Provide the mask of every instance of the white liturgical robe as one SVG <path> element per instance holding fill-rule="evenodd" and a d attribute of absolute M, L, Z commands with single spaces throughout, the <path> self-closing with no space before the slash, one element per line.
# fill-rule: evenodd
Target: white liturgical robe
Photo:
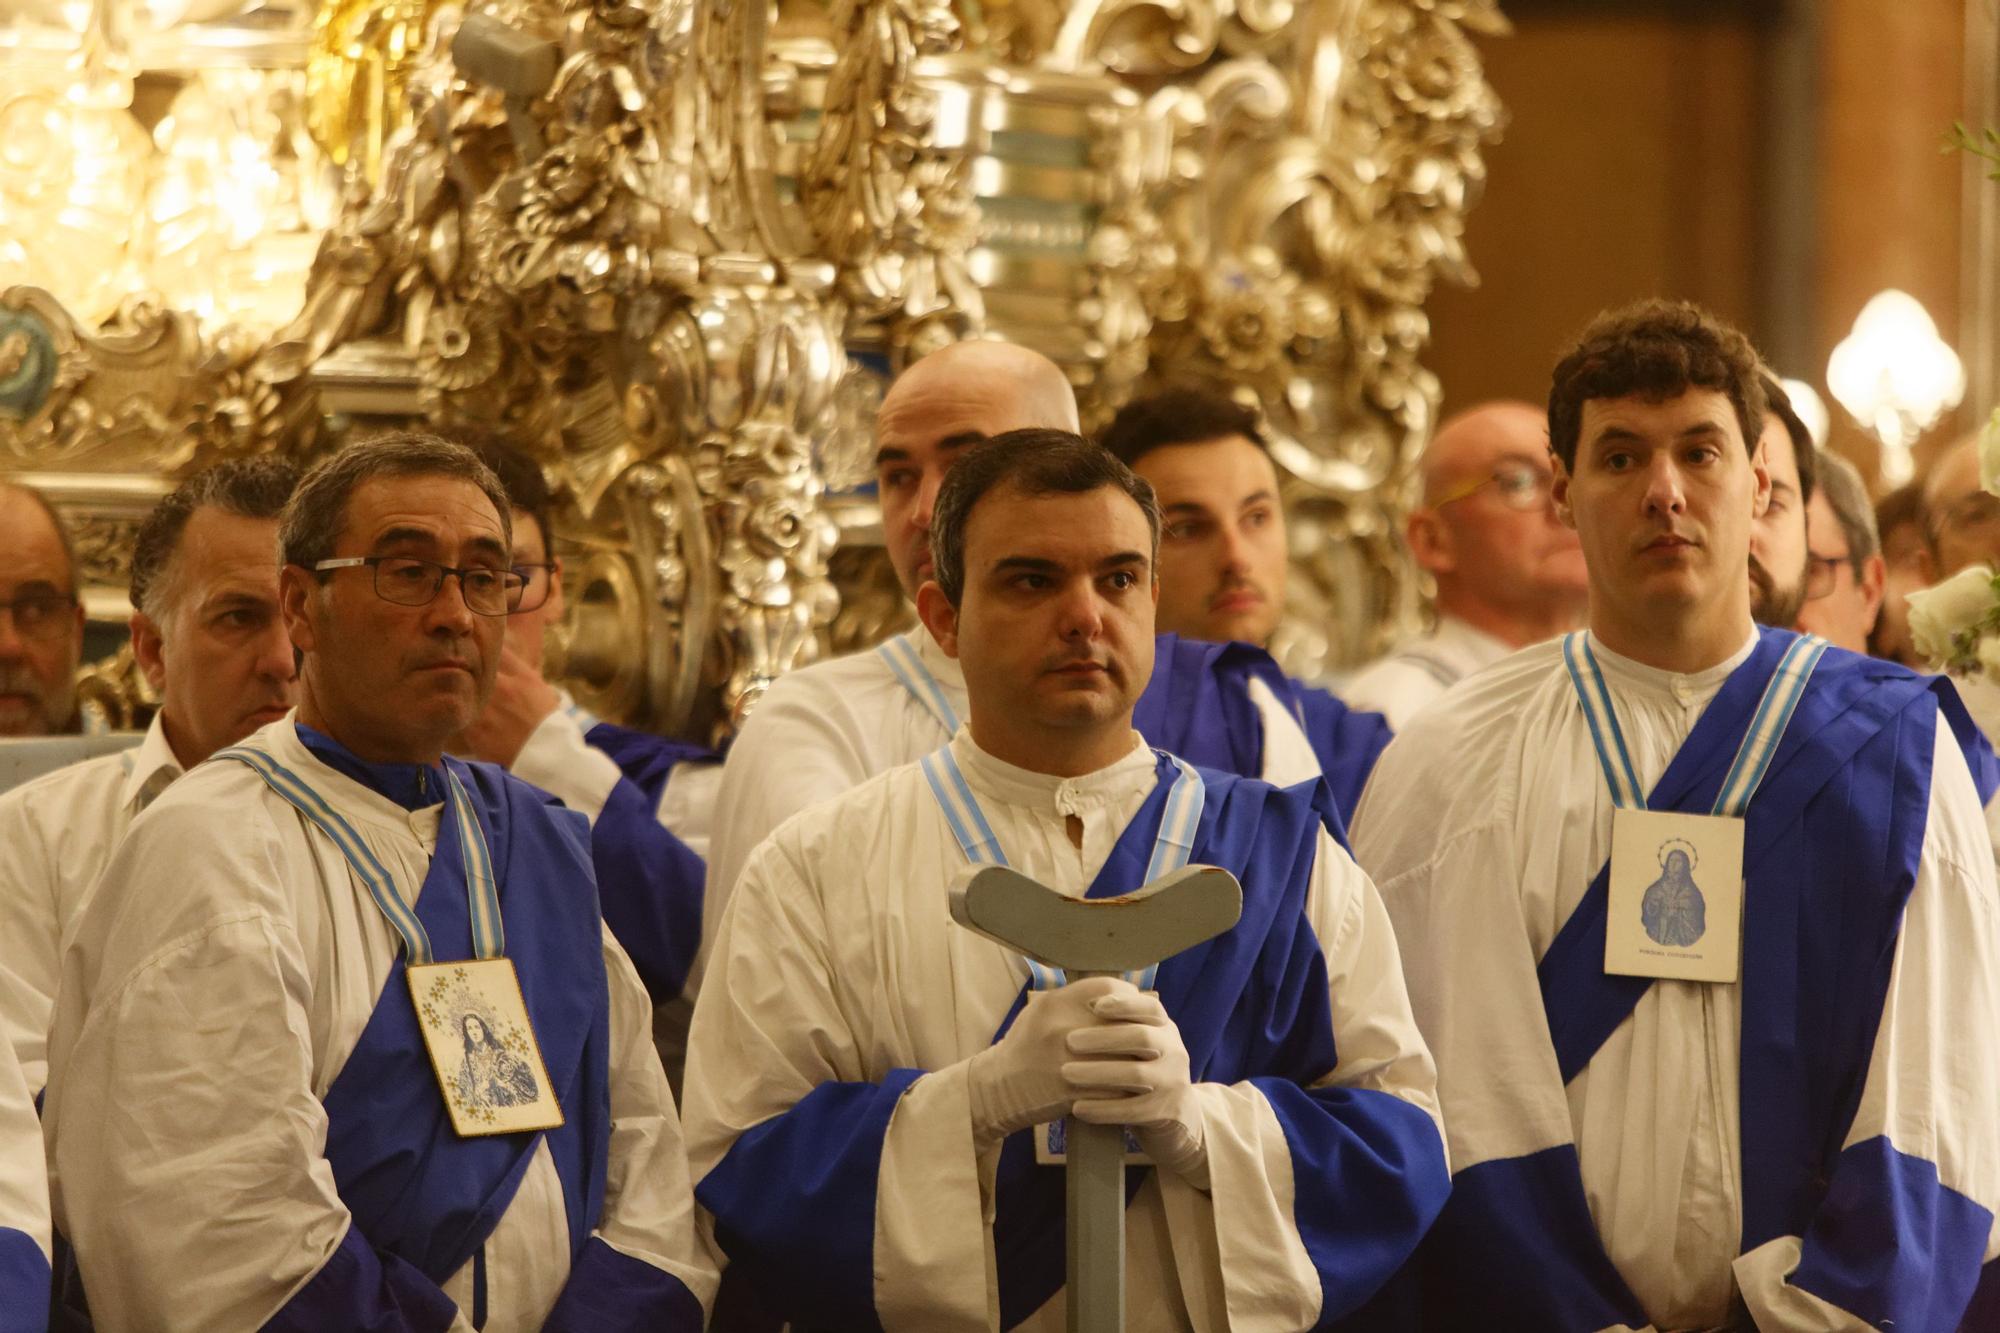
<path fill-rule="evenodd" d="M 951 736 L 935 714 L 903 685 L 880 653 L 865 651 L 791 671 L 774 682 L 752 712 L 729 750 L 717 795 L 707 872 L 702 954 L 689 988 L 695 989 L 719 931 L 733 887 L 749 854 L 789 816 L 840 794 L 889 769 L 914 762 L 942 746 Z M 1320 764 L 1300 724 L 1261 680 L 1252 679 L 1248 688 L 1264 728 L 1263 779 L 1285 787 L 1320 774 Z M 968 717 L 967 695 L 961 668 L 921 627 L 902 636 L 913 648 L 957 718 Z"/>
<path fill-rule="evenodd" d="M 1513 649 L 1503 641 L 1454 616 L 1441 615 L 1432 631 L 1403 642 L 1392 652 L 1355 672 L 1335 693 L 1352 708 L 1384 714 L 1393 730 L 1400 732 L 1416 714 L 1439 699 L 1457 683 L 1507 656 Z"/>
<path fill-rule="evenodd" d="M 46 1315 L 52 1245 L 48 1184 L 43 1139 L 30 1090 L 8 1045 L 0 1042 L 0 1329 L 39 1330 Z M 5 969 L 0 967 L 0 993 L 13 984 Z"/>
<path fill-rule="evenodd" d="M 1864 1329 L 1868 1322 L 1789 1281 L 1800 1264 L 1801 1237 L 1783 1234 L 1740 1253 L 1746 1202 L 1740 1095 L 1744 985 L 1656 980 L 1565 1086 L 1536 972 L 1610 853 L 1613 802 L 1558 640 L 1526 649 L 1480 675 L 1398 735 L 1375 770 L 1351 827 L 1356 857 L 1379 885 L 1403 951 L 1415 1013 L 1437 1061 L 1460 1203 L 1468 1173 L 1574 1147 L 1589 1219 L 1622 1281 L 1659 1329 L 1707 1328 L 1727 1323 L 1739 1297 L 1763 1332 Z M 1940 717 L 1932 751 L 1921 843 L 1872 1050 L 1863 1042 L 1855 1059 L 1867 1072 L 1850 1125 L 1829 1150 L 1885 1141 L 1977 1217 L 2000 1201 L 2000 903 L 1979 801 L 1960 747 Z M 1757 638 L 1725 663 L 1691 675 L 1654 669 L 1614 654 L 1590 637 L 1641 791 L 1652 792 L 1733 671 L 1758 647 Z M 1836 997 L 1816 993 L 1796 998 L 1808 1021 L 1829 1021 Z M 1849 1258 L 1866 1267 L 1880 1258 L 1874 1239 L 1850 1236 Z M 1862 1196 L 1860 1209 L 1892 1227 L 1893 1199 Z M 2000 1253 L 1980 1222 L 1960 1252 Z M 1780 975 L 1747 944 L 1743 977 Z M 1855 819 L 1886 818 L 1886 811 L 1855 806 Z M 1558 1248 L 1534 1235 L 1523 1245 Z"/>
<path fill-rule="evenodd" d="M 509 769 L 522 779 L 550 793 L 595 823 L 614 787 L 623 775 L 611 757 L 590 744 L 586 734 L 596 720 L 577 709 L 567 691 L 559 691 L 561 703 L 531 734 Z M 707 856 L 711 817 L 721 776 L 721 765 L 711 761 L 676 764 L 661 794 L 656 811 L 658 821 L 698 856 Z"/>
<path fill-rule="evenodd" d="M 919 766 L 908 764 L 789 820 L 748 858 L 691 1035 L 686 1122 L 694 1176 L 701 1182 L 745 1132 L 785 1112 L 821 1083 L 878 1083 L 896 1070 L 927 1070 L 897 1100 L 882 1149 L 874 1203 L 873 1302 L 885 1326 L 939 1333 L 1000 1327 L 992 1228 L 997 1148 L 975 1147 L 964 1062 L 990 1045 L 1029 973 L 1021 956 L 952 922 L 945 887 L 966 858 Z M 1293 1221 L 1294 1175 L 1286 1138 L 1263 1092 L 1246 1083 L 1198 1085 L 1212 1192 L 1205 1193 L 1169 1170 L 1151 1172 L 1128 1213 L 1128 1309 L 1131 1329 L 1301 1329 L 1317 1321 L 1322 1289 Z M 1436 1119 L 1431 1062 L 1409 1016 L 1394 940 L 1373 886 L 1322 828 L 1305 904 L 1329 974 L 1337 1064 L 1327 1082 L 1389 1094 Z M 950 746 L 1010 865 L 1060 892 L 1081 898 L 1156 783 L 1155 755 L 1135 735 L 1131 755 L 1096 773 L 1068 779 L 1023 770 L 985 754 L 962 728 Z M 1064 1326 L 1060 1292 L 1019 1328 L 1057 1330 Z M 1081 824 L 1080 847 L 1065 822 Z"/>
<path fill-rule="evenodd" d="M 70 935 L 51 1043 L 53 1074 L 45 1107 L 56 1226 L 74 1244 L 96 1324 L 104 1329 L 255 1329 L 293 1298 L 340 1246 L 351 1224 L 326 1156 L 326 1097 L 402 962 L 399 939 L 334 842 L 242 763 L 212 760 L 175 785 L 137 821 Z M 714 1291 L 713 1267 L 695 1241 L 684 1150 L 670 1093 L 651 1043 L 651 1005 L 628 960 L 600 925 L 609 986 L 611 1143 L 603 1208 L 595 1234 L 615 1249 L 676 1277 L 706 1305 Z M 572 1248 L 562 1182 L 544 1139 L 483 1249 L 488 1333 L 537 1330 L 563 1290 Z M 307 782 L 356 829 L 405 901 L 415 904 L 437 845 L 440 805 L 412 812 L 318 760 L 285 718 L 249 739 Z M 475 1275 L 470 1261 L 442 1286 L 461 1311 L 453 1329 L 470 1329 Z"/>
<path fill-rule="evenodd" d="M 0 961 L 21 981 L 0 1013 L 14 1039 L 23 1074 L 37 1094 L 47 1081 L 46 1043 L 59 974 L 62 937 L 135 817 L 181 775 L 182 768 L 166 738 L 161 717 L 156 715 L 140 747 L 70 765 L 0 795 Z"/>

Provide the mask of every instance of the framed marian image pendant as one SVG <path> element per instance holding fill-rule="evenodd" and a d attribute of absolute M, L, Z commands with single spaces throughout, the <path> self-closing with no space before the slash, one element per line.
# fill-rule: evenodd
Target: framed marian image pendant
<path fill-rule="evenodd" d="M 1744 822 L 1738 818 L 1659 811 L 1621 809 L 1614 811 L 1605 958 L 1606 973 L 1707 982 L 1735 982 L 1740 976 L 1743 891 Z"/>
<path fill-rule="evenodd" d="M 504 957 L 415 965 L 406 968 L 413 1005 L 440 1088 L 457 1134 L 468 1137 L 557 1128 L 565 1120 L 545 1067 L 512 961 Z"/>

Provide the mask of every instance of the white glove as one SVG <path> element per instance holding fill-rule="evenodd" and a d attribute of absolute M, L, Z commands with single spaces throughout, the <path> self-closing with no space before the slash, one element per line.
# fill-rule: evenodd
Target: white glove
<path fill-rule="evenodd" d="M 1072 1095 L 1071 1115 L 1090 1123 L 1131 1126 L 1144 1149 L 1160 1167 L 1173 1170 L 1198 1188 L 1208 1188 L 1206 1151 L 1202 1117 L 1190 1070 L 1190 1059 L 1180 1033 L 1156 995 L 1128 986 L 1093 1003 L 1092 1010 L 1101 1023 L 1072 1031 L 1067 1042 L 1073 1059 L 1061 1068 Z"/>
<path fill-rule="evenodd" d="M 1135 996 L 1138 992 L 1120 978 L 1091 978 L 1045 992 L 1031 992 L 1023 1010 L 999 1041 L 967 1060 L 967 1082 L 974 1136 L 985 1146 L 1019 1130 L 1068 1115 L 1073 1097 L 1063 1071 L 1072 1032 L 1103 1023 L 1091 1007 L 1121 989 Z"/>

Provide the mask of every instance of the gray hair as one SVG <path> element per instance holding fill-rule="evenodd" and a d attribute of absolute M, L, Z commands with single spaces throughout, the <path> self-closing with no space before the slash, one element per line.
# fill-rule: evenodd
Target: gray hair
<path fill-rule="evenodd" d="M 270 456 L 224 462 L 193 474 L 159 502 L 143 523 L 135 540 L 129 594 L 132 604 L 162 630 L 178 591 L 178 580 L 171 577 L 184 531 L 197 510 L 210 506 L 247 519 L 276 520 L 300 482 L 301 470 L 295 462 Z M 274 569 L 278 558 L 275 544 L 271 554 Z"/>
<path fill-rule="evenodd" d="M 61 514 L 41 491 L 27 484 L 0 477 L 0 491 L 10 491 L 26 498 L 44 513 L 54 530 L 63 553 L 68 572 L 70 596 L 80 599 L 82 588 L 82 572 L 77 561 L 73 537 Z"/>
<path fill-rule="evenodd" d="M 330 556 L 345 525 L 350 495 L 364 482 L 378 478 L 438 476 L 464 480 L 478 487 L 495 507 L 501 525 L 503 545 L 511 545 L 511 506 L 499 481 L 470 449 L 422 431 L 398 431 L 351 445 L 316 464 L 304 477 L 281 513 L 279 539 L 283 563 L 309 569 Z"/>
<path fill-rule="evenodd" d="M 954 608 L 960 604 L 965 583 L 964 542 L 971 511 L 985 494 L 1004 484 L 1012 484 L 1027 495 L 1084 494 L 1107 487 L 1123 492 L 1142 510 L 1150 529 L 1152 561 L 1156 567 L 1162 518 L 1153 488 L 1107 449 L 1073 433 L 1056 429 L 1032 428 L 1005 432 L 970 448 L 950 467 L 936 497 L 930 534 L 934 578 Z"/>
<path fill-rule="evenodd" d="M 1841 526 L 1849 548 L 1849 561 L 1858 582 L 1863 576 L 1865 563 L 1880 551 L 1880 541 L 1874 513 L 1864 481 L 1852 463 L 1830 450 L 1820 450 L 1819 455 L 1819 483 Z"/>

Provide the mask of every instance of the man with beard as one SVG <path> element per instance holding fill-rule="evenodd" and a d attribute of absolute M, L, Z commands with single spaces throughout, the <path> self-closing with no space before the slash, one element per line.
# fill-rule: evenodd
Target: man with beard
<path fill-rule="evenodd" d="M 80 730 L 74 681 L 82 650 L 85 617 L 80 598 L 80 577 L 67 529 L 42 495 L 29 487 L 0 480 L 0 738 L 54 735 Z"/>
<path fill-rule="evenodd" d="M 0 796 L 0 960 L 18 973 L 23 1011 L 10 1015 L 23 1071 L 35 1092 L 46 1082 L 45 1046 L 60 966 L 60 940 L 134 819 L 187 770 L 289 711 L 295 696 L 295 654 L 278 612 L 278 516 L 298 481 L 296 466 L 269 458 L 225 463 L 195 474 L 160 502 L 140 527 L 131 564 L 132 642 L 136 658 L 161 705 L 138 748 L 77 763 Z"/>
<path fill-rule="evenodd" d="M 1757 445 L 1763 452 L 1771 483 L 1770 503 L 1753 525 L 1749 559 L 1753 617 L 1759 624 L 1793 629 L 1806 598 L 1809 562 L 1807 509 L 1816 491 L 1818 454 L 1814 443 L 1778 381 L 1766 372 L 1761 378 L 1768 409 Z"/>
<path fill-rule="evenodd" d="M 1582 618 L 1586 585 L 1582 557 L 1575 534 L 1556 520 L 1550 498 L 1551 481 L 1545 412 L 1527 403 L 1495 400 L 1448 418 L 1427 446 L 1419 463 L 1423 500 L 1408 518 L 1405 533 L 1415 563 L 1434 580 L 1436 625 L 1356 673 L 1339 690 L 1351 707 L 1381 711 L 1397 729 L 1461 680 L 1525 646 L 1573 628 Z"/>
<path fill-rule="evenodd" d="M 1157 629 L 1180 640 L 1209 645 L 1244 644 L 1267 650 L 1284 610 L 1290 558 L 1279 477 L 1255 411 L 1214 390 L 1174 389 L 1134 400 L 1120 410 L 1099 441 L 1154 489 L 1162 512 Z M 1222 666 L 1240 656 L 1244 689 L 1279 700 L 1301 721 L 1339 809 L 1351 812 L 1390 730 L 1377 714 L 1353 711 L 1332 694 L 1279 673 L 1256 671 L 1267 659 L 1226 649 L 1197 649 Z M 1139 729 L 1157 739 L 1166 719 L 1160 713 L 1174 706 L 1169 691 L 1154 691 L 1135 713 Z M 1170 659 L 1188 655 L 1189 643 L 1163 641 L 1160 652 Z"/>

